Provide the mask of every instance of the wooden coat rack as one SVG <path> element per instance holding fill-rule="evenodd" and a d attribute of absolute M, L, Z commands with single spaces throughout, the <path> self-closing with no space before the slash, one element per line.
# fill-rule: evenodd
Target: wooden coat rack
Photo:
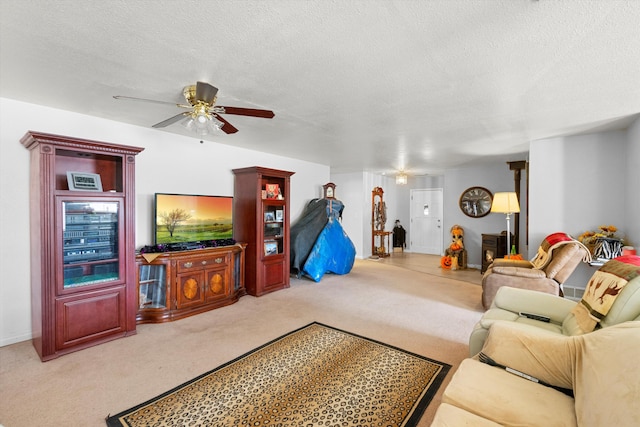
<path fill-rule="evenodd" d="M 388 249 L 390 246 L 389 238 L 392 233 L 391 231 L 385 231 L 386 217 L 386 206 L 383 199 L 384 190 L 380 187 L 375 187 L 372 192 L 372 203 L 371 207 L 372 215 L 371 223 L 372 231 L 372 256 L 385 257 L 390 256 Z"/>

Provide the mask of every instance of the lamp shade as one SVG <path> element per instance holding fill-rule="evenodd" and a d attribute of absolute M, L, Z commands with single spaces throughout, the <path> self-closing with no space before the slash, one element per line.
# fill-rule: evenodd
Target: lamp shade
<path fill-rule="evenodd" d="M 396 175 L 396 184 L 403 185 L 407 184 L 407 176 L 405 173 L 401 172 L 400 173 Z"/>
<path fill-rule="evenodd" d="M 198 113 L 197 115 L 193 114 L 189 114 L 181 123 L 187 130 L 194 131 L 201 137 L 219 130 L 224 126 L 224 123 L 213 116 L 206 113 Z"/>
<path fill-rule="evenodd" d="M 505 213 L 507 214 L 520 212 L 520 209 L 516 193 L 514 192 L 498 192 L 494 194 L 491 210 L 492 213 Z"/>

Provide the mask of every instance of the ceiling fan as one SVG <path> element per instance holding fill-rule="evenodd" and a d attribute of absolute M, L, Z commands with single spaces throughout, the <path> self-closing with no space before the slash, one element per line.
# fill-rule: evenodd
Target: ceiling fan
<path fill-rule="evenodd" d="M 188 110 L 153 125 L 154 128 L 162 128 L 182 120 L 183 126 L 190 130 L 195 130 L 201 137 L 215 130 L 221 130 L 229 135 L 239 131 L 219 114 L 230 114 L 266 118 L 273 118 L 275 115 L 273 111 L 268 110 L 221 106 L 215 105 L 218 89 L 210 84 L 198 81 L 196 85 L 186 86 L 182 92 L 188 104 L 182 104 L 120 95 L 112 96 L 117 99 L 140 101 L 171 105 Z"/>

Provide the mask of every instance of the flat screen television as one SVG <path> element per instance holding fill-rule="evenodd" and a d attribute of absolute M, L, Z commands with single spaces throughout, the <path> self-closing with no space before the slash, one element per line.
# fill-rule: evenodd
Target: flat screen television
<path fill-rule="evenodd" d="M 174 244 L 185 244 L 227 239 L 231 239 L 233 235 L 232 213 L 233 197 L 229 196 L 215 196 L 199 195 L 155 193 L 154 230 L 155 245 Z"/>

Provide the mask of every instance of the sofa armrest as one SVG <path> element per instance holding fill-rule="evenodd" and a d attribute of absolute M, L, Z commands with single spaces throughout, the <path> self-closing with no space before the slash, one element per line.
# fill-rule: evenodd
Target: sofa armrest
<path fill-rule="evenodd" d="M 533 264 L 527 260 L 519 260 L 502 258 L 494 259 L 491 265 L 494 267 L 512 267 L 529 268 L 533 268 Z"/>
<path fill-rule="evenodd" d="M 555 253 L 551 261 L 544 269 L 546 273 L 547 277 L 555 279 L 560 283 L 564 283 L 564 282 L 576 268 L 578 264 L 584 260 L 587 254 L 587 250 L 580 244 L 576 242 L 564 246 Z"/>
<path fill-rule="evenodd" d="M 551 294 L 525 289 L 515 288 L 507 286 L 503 286 L 497 292 L 492 304 L 492 308 L 498 308 L 515 313 L 525 312 L 549 317 L 551 321 L 557 324 L 562 324 L 564 320 L 575 306 L 577 302 Z"/>
<path fill-rule="evenodd" d="M 520 267 L 508 266 L 493 266 L 492 269 L 493 274 L 500 274 L 509 276 L 520 277 L 535 279 L 546 279 L 546 275 L 545 271 L 541 270 Z"/>
<path fill-rule="evenodd" d="M 546 331 L 533 328 L 524 329 L 516 326 L 509 322 L 499 321 L 493 324 L 483 347 L 482 352 L 501 364 L 532 376 L 554 386 L 569 389 L 573 389 L 576 346 L 573 338 L 560 335 L 550 334 Z"/>

